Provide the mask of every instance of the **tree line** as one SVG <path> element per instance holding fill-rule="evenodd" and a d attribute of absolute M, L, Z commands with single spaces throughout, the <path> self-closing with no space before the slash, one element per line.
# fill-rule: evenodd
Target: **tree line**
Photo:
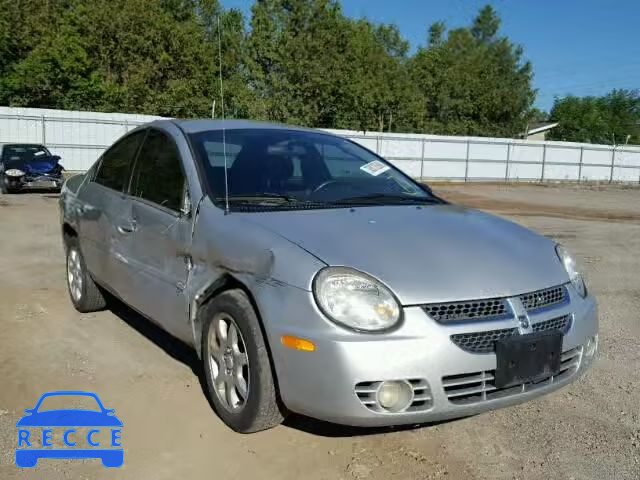
<path fill-rule="evenodd" d="M 524 60 L 522 48 L 500 34 L 500 20 L 492 6 L 483 7 L 468 27 L 449 29 L 441 22 L 429 26 L 424 45 L 412 52 L 396 26 L 346 17 L 338 0 L 256 0 L 247 19 L 239 10 L 225 9 L 215 0 L 0 0 L 0 104 L 67 109 L 143 113 L 174 117 L 207 117 L 224 113 L 229 118 L 249 118 L 327 128 L 511 137 L 521 134 L 535 116 L 532 64 Z M 219 74 L 223 74 L 224 107 L 220 95 Z"/>

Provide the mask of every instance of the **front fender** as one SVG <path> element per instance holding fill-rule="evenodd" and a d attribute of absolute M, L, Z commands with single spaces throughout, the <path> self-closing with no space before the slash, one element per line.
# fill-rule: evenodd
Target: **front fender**
<path fill-rule="evenodd" d="M 232 213 L 227 215 L 207 199 L 204 199 L 194 221 L 194 225 L 191 252 L 191 265 L 187 286 L 190 308 L 190 319 L 194 348 L 200 353 L 201 326 L 198 317 L 198 308 L 208 299 L 231 281 L 243 286 L 254 300 L 264 283 L 287 285 L 299 289 L 310 291 L 313 275 L 326 264 L 290 241 L 252 222 L 246 220 L 242 213 Z"/>

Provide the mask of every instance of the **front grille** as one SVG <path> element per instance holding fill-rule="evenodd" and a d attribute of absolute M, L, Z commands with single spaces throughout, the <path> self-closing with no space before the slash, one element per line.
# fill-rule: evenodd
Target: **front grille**
<path fill-rule="evenodd" d="M 451 335 L 451 339 L 457 346 L 470 353 L 491 353 L 495 351 L 495 343 L 497 341 L 519 333 L 517 328 L 504 329 L 456 334 Z M 563 334 L 566 333 L 570 324 L 570 316 L 567 315 L 549 320 L 533 324 L 532 327 L 533 332 L 540 332 L 554 330 L 560 330 Z"/>
<path fill-rule="evenodd" d="M 506 338 L 517 333 L 519 329 L 515 328 L 511 328 L 509 329 L 504 329 L 481 332 L 477 332 L 451 335 L 451 338 L 454 343 L 464 350 L 473 353 L 489 353 L 495 351 L 495 345 L 496 341 Z"/>
<path fill-rule="evenodd" d="M 411 412 L 427 410 L 433 406 L 433 401 L 430 389 L 426 380 L 422 379 L 407 379 L 413 389 L 414 398 L 410 406 L 403 412 Z M 389 411 L 381 407 L 378 402 L 376 396 L 377 391 L 382 381 L 370 381 L 366 382 L 361 382 L 355 385 L 355 393 L 364 406 L 375 412 L 382 413 L 389 413 Z"/>
<path fill-rule="evenodd" d="M 484 300 L 479 300 L 460 302 L 432 304 L 424 305 L 423 309 L 431 318 L 440 323 L 446 323 L 473 320 L 485 320 L 494 317 L 498 317 L 507 314 L 506 300 L 502 299 L 488 299 Z"/>
<path fill-rule="evenodd" d="M 566 314 L 565 316 L 559 317 L 545 321 L 540 322 L 532 324 L 532 328 L 534 332 L 539 332 L 553 330 L 560 330 L 563 334 L 567 332 L 569 328 L 571 316 Z"/>
<path fill-rule="evenodd" d="M 568 294 L 565 286 L 562 285 L 521 295 L 519 297 L 524 307 L 527 311 L 531 311 L 547 307 L 558 304 L 564 303 L 568 301 Z"/>
<path fill-rule="evenodd" d="M 583 347 L 581 346 L 565 352 L 561 356 L 561 366 L 558 375 L 549 377 L 539 382 L 533 383 L 526 383 L 506 388 L 497 389 L 494 382 L 495 376 L 495 370 L 490 370 L 464 374 L 446 376 L 442 378 L 443 388 L 449 402 L 459 405 L 478 403 L 521 394 L 535 390 L 569 378 L 578 370 L 582 357 Z"/>
<path fill-rule="evenodd" d="M 507 298 L 487 299 L 421 305 L 425 313 L 437 322 L 445 324 L 459 322 L 471 321 L 494 320 L 501 317 L 512 316 L 511 310 L 507 305 Z M 569 299 L 567 288 L 563 285 L 558 286 L 523 294 L 518 297 L 526 310 L 530 312 L 549 307 L 568 303 Z"/>

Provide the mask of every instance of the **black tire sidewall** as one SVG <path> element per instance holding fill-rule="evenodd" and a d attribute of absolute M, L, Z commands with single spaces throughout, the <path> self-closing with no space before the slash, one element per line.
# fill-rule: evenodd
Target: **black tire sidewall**
<path fill-rule="evenodd" d="M 244 292 L 233 290 L 221 294 L 205 306 L 203 314 L 206 315 L 203 325 L 202 342 L 202 355 L 206 380 L 211 400 L 218 415 L 226 424 L 236 431 L 244 433 L 257 430 L 253 428 L 256 419 L 262 414 L 264 403 L 275 400 L 267 397 L 273 396 L 274 386 L 270 360 L 257 316 Z M 231 412 L 224 407 L 218 398 L 213 382 L 213 378 L 209 362 L 210 354 L 208 342 L 208 337 L 215 315 L 222 312 L 232 317 L 241 333 L 245 344 L 249 365 L 249 385 L 247 402 L 239 412 Z"/>

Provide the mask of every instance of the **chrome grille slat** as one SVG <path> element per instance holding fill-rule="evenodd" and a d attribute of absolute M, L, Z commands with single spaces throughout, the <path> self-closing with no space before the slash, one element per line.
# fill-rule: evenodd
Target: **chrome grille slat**
<path fill-rule="evenodd" d="M 465 396 L 474 394 L 479 393 L 491 391 L 497 388 L 493 386 L 483 385 L 479 385 L 476 387 L 472 387 L 456 390 L 450 390 L 447 394 L 448 398 L 453 398 L 461 396 Z M 483 383 L 482 381 L 478 383 Z"/>
<path fill-rule="evenodd" d="M 446 387 L 450 387 L 467 384 L 493 380 L 494 376 L 491 374 L 486 372 L 482 372 L 475 376 L 465 376 L 459 379 L 451 379 L 444 381 L 443 379 L 443 385 Z"/>
<path fill-rule="evenodd" d="M 561 365 L 560 372 L 555 376 L 549 377 L 539 382 L 522 384 L 507 388 L 497 389 L 494 384 L 495 370 L 476 372 L 446 376 L 441 379 L 445 395 L 451 403 L 462 405 L 486 401 L 524 393 L 564 380 L 575 374 L 580 366 L 582 358 L 583 347 L 579 346 L 565 352 L 561 356 Z M 467 385 L 467 384 L 475 386 L 460 389 L 460 385 Z"/>

